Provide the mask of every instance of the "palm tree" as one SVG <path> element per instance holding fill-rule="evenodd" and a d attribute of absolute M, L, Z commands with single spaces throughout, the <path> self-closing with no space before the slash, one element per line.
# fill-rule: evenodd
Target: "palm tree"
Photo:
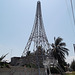
<path fill-rule="evenodd" d="M 57 38 L 54 37 L 54 43 L 51 44 L 52 50 L 52 54 L 56 60 L 58 60 L 59 65 L 60 64 L 65 61 L 66 57 L 65 59 L 65 55 L 69 56 L 67 55 L 69 55 L 68 51 L 70 50 L 66 48 L 65 49 L 66 43 L 61 41 L 63 41 L 63 39 L 59 37 Z"/>
<path fill-rule="evenodd" d="M 8 53 L 6 55 L 2 55 L 0 58 L 0 66 L 1 68 L 5 67 L 9 68 L 9 66 L 6 61 L 2 61 L 6 56 Z"/>
<path fill-rule="evenodd" d="M 2 60 L 6 57 L 7 53 L 6 55 L 2 55 L 0 58 L 0 62 L 2 62 Z"/>

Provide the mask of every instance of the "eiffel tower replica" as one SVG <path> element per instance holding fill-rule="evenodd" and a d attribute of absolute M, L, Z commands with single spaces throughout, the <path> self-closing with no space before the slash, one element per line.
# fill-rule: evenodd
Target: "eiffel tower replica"
<path fill-rule="evenodd" d="M 34 46 L 33 44 L 34 48 L 33 46 L 33 51 L 36 51 L 39 46 L 41 46 L 46 52 L 50 47 L 50 45 L 47 38 L 44 27 L 43 22 L 41 10 L 41 4 L 39 0 L 37 3 L 36 13 L 33 27 L 28 41 L 22 55 L 23 57 L 26 56 L 27 52 L 29 51 L 31 50 L 29 50 L 32 42 L 34 42 Z"/>

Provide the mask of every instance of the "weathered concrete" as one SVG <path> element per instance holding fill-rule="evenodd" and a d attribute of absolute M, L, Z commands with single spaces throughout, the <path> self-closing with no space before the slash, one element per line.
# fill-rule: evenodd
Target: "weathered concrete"
<path fill-rule="evenodd" d="M 38 69 L 31 68 L 21 67 L 13 67 L 9 68 L 0 68 L 0 75 L 39 75 L 38 73 Z M 46 75 L 45 74 L 44 69 L 42 67 L 40 70 L 40 75 Z"/>

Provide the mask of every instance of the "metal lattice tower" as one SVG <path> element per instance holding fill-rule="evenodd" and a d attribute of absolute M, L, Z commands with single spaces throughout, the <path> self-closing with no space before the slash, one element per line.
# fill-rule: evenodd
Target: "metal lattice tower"
<path fill-rule="evenodd" d="M 34 23 L 31 34 L 25 48 L 23 52 L 22 56 L 26 56 L 26 52 L 30 50 L 29 49 L 33 40 L 34 44 L 33 51 L 37 51 L 36 50 L 38 46 L 43 46 L 41 47 L 45 50 L 48 50 L 50 47 L 47 37 L 45 31 L 43 23 L 41 9 L 41 4 L 39 0 L 37 3 L 36 13 Z"/>

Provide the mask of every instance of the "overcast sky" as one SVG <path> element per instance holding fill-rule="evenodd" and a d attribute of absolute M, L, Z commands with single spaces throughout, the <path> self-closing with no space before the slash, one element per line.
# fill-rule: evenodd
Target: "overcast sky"
<path fill-rule="evenodd" d="M 10 58 L 16 56 L 18 57 L 22 55 L 22 51 L 23 52 L 30 35 L 34 22 L 35 17 L 36 9 L 37 2 L 38 0 L 0 0 L 0 56 L 4 54 L 9 53 L 5 59 L 6 60 L 10 60 Z M 71 62 L 74 57 L 75 59 L 75 54 L 74 52 L 73 45 L 75 42 L 75 26 L 73 22 L 72 12 L 71 7 L 70 0 L 40 0 L 41 1 L 41 5 L 43 20 L 46 33 L 48 40 L 50 44 L 54 42 L 53 39 L 55 37 L 59 37 L 63 38 L 63 41 L 66 42 L 67 47 L 70 51 L 69 50 L 69 55 L 66 60 L 66 61 L 70 63 Z M 75 15 L 75 0 L 73 0 L 74 13 Z"/>

